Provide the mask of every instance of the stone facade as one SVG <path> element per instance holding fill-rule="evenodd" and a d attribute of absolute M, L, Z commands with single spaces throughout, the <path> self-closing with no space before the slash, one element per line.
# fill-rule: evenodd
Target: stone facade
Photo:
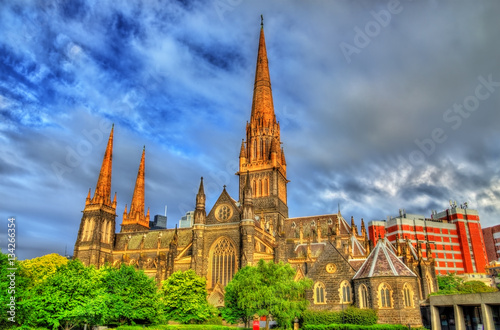
<path fill-rule="evenodd" d="M 145 215 L 144 198 L 144 172 L 145 150 L 143 151 L 130 212 L 124 211 L 121 232 L 115 235 L 116 199 L 112 202 L 110 196 L 113 128 L 110 135 L 94 197 L 88 195 L 73 255 L 87 265 L 101 266 L 105 263 L 116 265 L 123 263 L 135 266 L 160 282 L 178 270 L 192 269 L 207 279 L 208 300 L 217 307 L 223 305 L 224 287 L 239 269 L 247 265 L 254 265 L 260 260 L 289 263 L 297 271 L 296 280 L 306 276 L 314 281 L 314 287 L 306 293 L 311 309 L 338 310 L 352 305 L 379 309 L 381 322 L 421 325 L 419 304 L 427 298 L 428 289 L 422 280 L 427 274 L 426 269 L 432 266 L 434 260 L 425 260 L 409 247 L 407 251 L 399 247 L 399 252 L 390 242 L 381 242 L 373 250 L 362 218 L 360 231 L 351 217 L 350 225 L 340 213 L 294 218 L 288 217 L 286 163 L 284 151 L 281 147 L 280 128 L 274 112 L 263 27 L 260 34 L 251 117 L 246 129 L 246 139 L 241 143 L 240 156 L 238 200 L 232 198 L 224 188 L 212 208 L 207 213 L 203 177 L 195 200 L 194 223 L 192 228 L 149 230 L 149 210 Z M 378 276 L 358 275 L 374 257 L 374 251 L 392 254 L 389 265 L 405 268 L 405 273 L 395 272 Z M 391 305 L 380 308 L 379 287 L 385 282 L 391 290 Z M 412 295 L 405 298 L 404 288 L 409 288 Z M 435 286 L 435 275 L 431 270 L 432 282 Z M 388 266 L 379 260 L 379 265 Z"/>

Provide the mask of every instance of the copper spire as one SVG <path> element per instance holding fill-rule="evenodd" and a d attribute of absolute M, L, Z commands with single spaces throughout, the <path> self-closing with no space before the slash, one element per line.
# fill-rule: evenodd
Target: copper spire
<path fill-rule="evenodd" d="M 111 186 L 112 164 L 113 133 L 114 129 L 114 123 L 113 125 L 110 134 L 106 150 L 104 156 L 98 180 L 96 186 L 95 192 L 91 202 L 93 204 L 103 204 L 111 207 Z"/>
<path fill-rule="evenodd" d="M 276 119 L 275 118 L 270 79 L 267 54 L 264 34 L 263 23 L 261 22 L 260 38 L 259 42 L 257 62 L 255 78 L 253 100 L 252 104 L 251 121 L 263 121 L 263 124 L 267 126 L 268 123 L 275 123 Z"/>
<path fill-rule="evenodd" d="M 145 183 L 144 177 L 145 175 L 144 171 L 145 167 L 145 146 L 143 150 L 137 177 L 130 209 L 131 213 L 137 213 L 144 214 L 145 202 L 145 193 L 144 189 Z"/>
<path fill-rule="evenodd" d="M 132 200 L 130 207 L 130 210 L 127 215 L 127 205 L 125 207 L 122 225 L 122 231 L 131 231 L 127 229 L 124 230 L 124 226 L 132 225 L 137 224 L 143 227 L 149 228 L 149 223 L 150 217 L 148 208 L 146 215 L 144 214 L 145 206 L 145 146 L 143 150 L 137 177 L 133 195 Z"/>

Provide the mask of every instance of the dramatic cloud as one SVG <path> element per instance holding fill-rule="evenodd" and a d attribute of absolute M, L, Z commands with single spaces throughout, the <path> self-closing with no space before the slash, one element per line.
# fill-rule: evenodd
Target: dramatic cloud
<path fill-rule="evenodd" d="M 88 190 L 94 190 L 112 122 L 115 126 L 112 190 L 118 192 L 117 224 L 126 204 L 130 204 L 142 148 L 146 145 L 146 204 L 153 214 L 162 214 L 168 205 L 168 227 L 173 227 L 184 213 L 192 209 L 200 177 L 204 176 L 208 207 L 212 206 L 225 184 L 232 197 L 238 199 L 237 158 L 250 112 L 260 20 L 263 13 L 276 116 L 280 122 L 288 168 L 290 217 L 336 212 L 339 205 L 344 216 L 367 221 L 397 214 L 399 208 L 429 217 L 432 210 L 444 210 L 451 199 L 479 210 L 483 228 L 500 222 L 500 45 L 497 41 L 500 30 L 500 4 L 496 1 L 343 1 L 312 3 L 301 1 L 120 1 L 22 1 L 0 3 L 0 200 L 0 222 L 5 230 L 8 216 L 17 217 L 17 255 L 22 259 L 54 252 L 71 254 Z M 1 236 L 0 247 L 6 249 L 5 234 Z"/>

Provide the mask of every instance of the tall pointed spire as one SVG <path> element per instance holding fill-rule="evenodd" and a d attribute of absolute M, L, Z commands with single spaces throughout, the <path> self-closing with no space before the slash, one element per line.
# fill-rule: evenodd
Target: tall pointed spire
<path fill-rule="evenodd" d="M 274 224 L 279 223 L 288 218 L 287 195 L 287 181 L 284 153 L 281 147 L 280 128 L 275 115 L 272 95 L 270 75 L 262 19 L 261 22 L 260 33 L 250 120 L 246 126 L 246 139 L 242 142 L 239 159 L 239 170 L 236 174 L 240 176 L 239 193 L 239 201 L 243 203 L 245 196 L 245 187 L 248 177 L 251 183 L 252 198 L 254 202 L 254 210 L 256 214 L 265 209 L 266 214 L 276 219 Z"/>
<path fill-rule="evenodd" d="M 114 129 L 114 125 L 113 123 L 108 141 L 107 147 L 104 156 L 98 180 L 96 186 L 95 192 L 91 202 L 93 204 L 103 204 L 108 206 L 112 206 L 111 197 L 111 187 L 112 165 L 113 134 Z"/>
<path fill-rule="evenodd" d="M 122 224 L 122 232 L 135 231 L 149 229 L 149 222 L 150 218 L 149 207 L 145 216 L 145 147 L 144 145 L 138 172 L 136 182 L 130 207 L 130 210 L 127 215 L 127 207 L 125 207 L 124 216 Z"/>
<path fill-rule="evenodd" d="M 274 110 L 271 87 L 271 83 L 268 62 L 263 25 L 263 19 L 261 23 L 260 37 L 259 41 L 257 61 L 254 88 L 251 117 L 252 122 L 262 122 L 265 127 L 276 121 Z"/>
<path fill-rule="evenodd" d="M 144 190 L 145 182 L 144 178 L 145 174 L 145 146 L 143 150 L 137 177 L 135 186 L 132 200 L 130 208 L 131 212 L 139 212 L 140 214 L 144 214 L 145 202 L 145 192 Z"/>

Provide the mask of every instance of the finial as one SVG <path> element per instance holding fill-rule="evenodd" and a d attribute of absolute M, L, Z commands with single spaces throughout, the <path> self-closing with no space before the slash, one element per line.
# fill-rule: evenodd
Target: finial
<path fill-rule="evenodd" d="M 112 130 L 114 127 L 114 123 L 112 123 Z"/>
<path fill-rule="evenodd" d="M 225 190 L 226 189 L 226 185 L 223 185 L 223 189 Z"/>
<path fill-rule="evenodd" d="M 145 151 L 145 144 L 143 147 L 143 151 Z"/>
<path fill-rule="evenodd" d="M 263 16 L 261 13 L 261 28 L 263 28 Z"/>

